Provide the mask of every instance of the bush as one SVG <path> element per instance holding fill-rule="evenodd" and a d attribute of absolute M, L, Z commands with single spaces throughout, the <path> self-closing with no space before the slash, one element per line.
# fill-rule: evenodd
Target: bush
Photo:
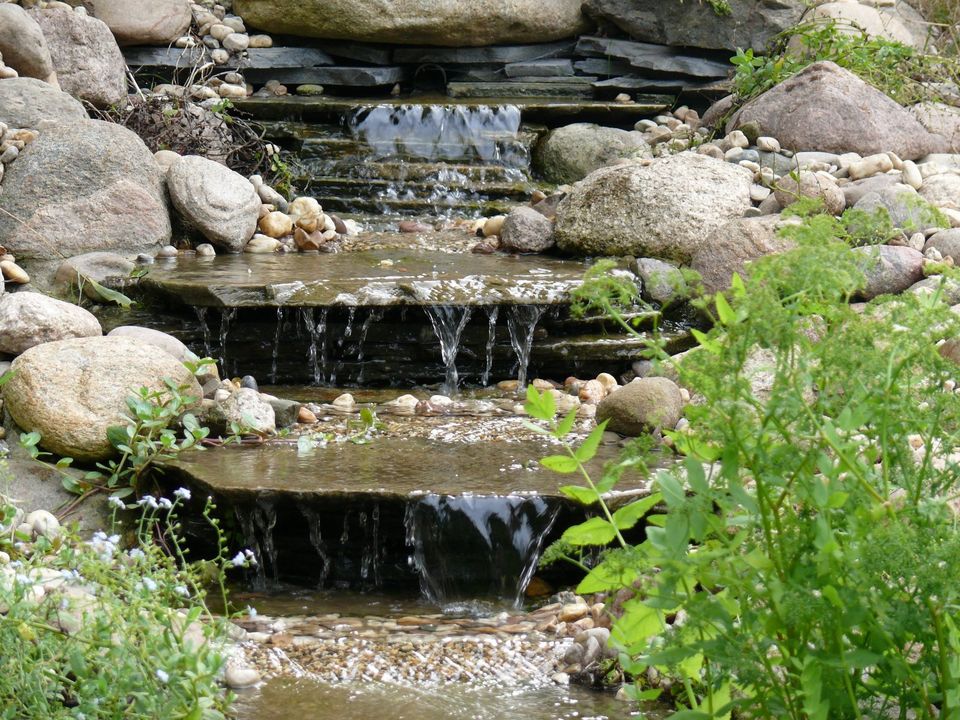
<path fill-rule="evenodd" d="M 936 717 L 960 718 L 960 536 L 957 532 L 960 405 L 953 381 L 958 367 L 940 354 L 937 343 L 960 334 L 960 323 L 938 293 L 877 299 L 859 312 L 847 303 L 864 279 L 850 246 L 833 238 L 816 217 L 806 220 L 798 250 L 756 261 L 745 281 L 736 276 L 732 291 L 700 302 L 716 324 L 681 361 L 659 356 L 702 401 L 688 407 L 689 428 L 669 435 L 683 460 L 655 475 L 656 496 L 612 512 L 598 495 L 612 488 L 629 455 L 610 467 L 602 478 L 564 492 L 599 508 L 598 516 L 565 532 L 562 551 L 614 543 L 584 578 L 577 591 L 587 593 L 637 589 L 612 628 L 622 668 L 636 679 L 634 697 L 654 698 L 661 690 L 645 686 L 648 668 L 674 679 L 677 718 L 759 717 L 788 718 Z M 577 451 L 568 445 L 568 460 L 544 462 L 558 471 L 581 473 L 593 438 Z M 664 510 L 648 517 L 645 541 L 631 546 L 620 534 L 661 500 Z M 547 420 L 545 399 L 532 393 L 530 415 Z M 552 420 L 554 433 L 563 436 L 568 427 Z"/>

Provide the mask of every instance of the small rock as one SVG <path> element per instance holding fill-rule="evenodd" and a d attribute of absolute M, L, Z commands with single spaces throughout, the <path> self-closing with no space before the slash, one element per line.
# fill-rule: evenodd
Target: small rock
<path fill-rule="evenodd" d="M 59 534 L 61 525 L 59 521 L 51 512 L 44 510 L 35 510 L 26 516 L 24 523 L 30 526 L 33 537 L 44 537 L 50 540 L 55 539 Z"/>
<path fill-rule="evenodd" d="M 216 255 L 215 249 L 212 244 L 206 243 L 202 243 L 196 247 L 196 252 L 197 256 L 202 257 L 212 257 Z"/>
<path fill-rule="evenodd" d="M 302 406 L 298 412 L 297 422 L 303 424 L 314 424 L 318 422 L 317 416 L 307 408 Z"/>
<path fill-rule="evenodd" d="M 339 408 L 346 409 L 352 409 L 356 404 L 354 397 L 349 393 L 343 393 L 333 400 L 332 405 Z"/>
<path fill-rule="evenodd" d="M 765 152 L 779 153 L 781 149 L 779 141 L 773 137 L 761 136 L 757 138 L 756 143 L 758 150 Z"/>
<path fill-rule="evenodd" d="M 23 269 L 14 262 L 10 260 L 2 260 L 0 263 L 0 275 L 4 279 L 12 283 L 19 284 L 26 284 L 30 282 L 30 277 Z"/>
<path fill-rule="evenodd" d="M 558 614 L 558 619 L 563 622 L 570 623 L 577 621 L 589 615 L 590 609 L 588 605 L 584 602 L 580 602 L 563 605 Z"/>
<path fill-rule="evenodd" d="M 293 220 L 285 213 L 278 211 L 274 211 L 266 214 L 259 220 L 258 226 L 261 232 L 266 235 L 273 238 L 278 239 L 286 236 L 293 232 Z"/>
<path fill-rule="evenodd" d="M 894 168 L 893 163 L 887 153 L 880 153 L 865 157 L 857 161 L 851 162 L 848 168 L 849 176 L 852 180 L 856 180 L 888 172 Z"/>
<path fill-rule="evenodd" d="M 256 669 L 245 666 L 229 665 L 226 670 L 224 676 L 224 681 L 227 686 L 232 689 L 238 689 L 250 687 L 260 682 L 261 678 L 259 673 Z"/>
<path fill-rule="evenodd" d="M 280 242 L 274 238 L 260 234 L 255 234 L 248 243 L 244 246 L 243 250 L 245 253 L 258 254 L 268 254 L 276 252 L 280 246 Z"/>
<path fill-rule="evenodd" d="M 482 228 L 483 237 L 499 236 L 507 215 L 498 215 L 486 219 Z"/>
<path fill-rule="evenodd" d="M 223 38 L 221 42 L 224 48 L 232 52 L 241 52 L 247 49 L 250 43 L 250 38 L 246 34 L 238 33 L 232 33 Z"/>
<path fill-rule="evenodd" d="M 258 34 L 249 36 L 249 48 L 269 48 L 273 46 L 273 39 L 268 35 Z"/>

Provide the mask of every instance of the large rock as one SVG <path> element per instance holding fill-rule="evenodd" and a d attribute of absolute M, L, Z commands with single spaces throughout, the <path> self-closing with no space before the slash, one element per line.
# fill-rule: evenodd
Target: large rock
<path fill-rule="evenodd" d="M 592 172 L 615 160 L 629 156 L 649 155 L 649 147 L 639 132 L 607 127 L 589 123 L 578 123 L 554 129 L 537 147 L 535 161 L 539 170 L 547 181 L 558 183 L 573 183 L 582 179 Z"/>
<path fill-rule="evenodd" d="M 581 0 L 482 0 L 466 3 L 454 0 L 326 0 L 235 0 L 234 9 L 250 26 L 271 32 L 324 38 L 374 42 L 451 46 L 479 46 L 512 43 L 535 43 L 571 37 L 585 29 L 585 19 L 581 12 Z"/>
<path fill-rule="evenodd" d="M 21 291 L 16 293 L 6 293 L 0 297 L 0 353 L 19 354 L 37 345 L 54 341 L 103 335 L 100 323 L 90 312 L 76 305 L 61 301 L 36 292 Z"/>
<path fill-rule="evenodd" d="M 891 151 L 903 159 L 915 159 L 928 153 L 942 151 L 944 144 L 943 138 L 929 133 L 908 110 L 852 73 L 829 61 L 821 61 L 813 64 L 748 103 L 735 114 L 727 126 L 728 133 L 749 123 L 756 123 L 761 134 L 776 137 L 784 148 L 796 151 L 814 150 L 838 153 L 856 152 L 864 156 Z"/>
<path fill-rule="evenodd" d="M 253 186 L 241 175 L 213 161 L 197 156 L 185 156 L 176 161 L 167 172 L 167 184 L 172 202 L 184 219 L 213 243 L 234 252 L 239 252 L 256 231 L 261 202 Z"/>
<path fill-rule="evenodd" d="M 525 253 L 537 253 L 548 249 L 554 245 L 553 224 L 549 219 L 532 207 L 519 207 L 510 212 L 504 221 L 500 236 L 502 249 Z"/>
<path fill-rule="evenodd" d="M 691 268 L 700 274 L 704 288 L 710 294 L 728 289 L 734 273 L 743 275 L 748 262 L 767 255 L 786 251 L 793 248 L 794 244 L 778 235 L 777 230 L 780 223 L 779 214 L 754 218 L 739 218 L 726 223 L 707 235 L 694 250 L 690 263 Z"/>
<path fill-rule="evenodd" d="M 801 171 L 795 175 L 789 175 L 780 179 L 776 185 L 774 193 L 781 207 L 786 207 L 803 197 L 821 201 L 826 212 L 833 215 L 839 215 L 845 209 L 846 203 L 844 194 L 833 176 L 825 172 Z"/>
<path fill-rule="evenodd" d="M 165 379 L 184 387 L 184 393 L 197 399 L 203 395 L 193 375 L 179 362 L 154 346 L 121 337 L 97 337 L 66 340 L 38 345 L 19 356 L 13 363 L 14 377 L 2 390 L 5 406 L 17 424 L 26 430 L 41 432 L 41 447 L 53 453 L 85 461 L 101 461 L 113 456 L 114 450 L 107 438 L 108 427 L 126 424 L 126 399 L 144 387 L 154 390 L 165 390 Z"/>
<path fill-rule="evenodd" d="M 629 436 L 637 436 L 655 429 L 673 430 L 682 415 L 684 403 L 679 387 L 672 380 L 661 377 L 646 377 L 632 382 L 616 390 L 601 401 L 597 408 L 596 417 L 598 422 L 608 419 L 607 430 Z"/>
<path fill-rule="evenodd" d="M 168 45 L 189 31 L 192 18 L 189 0 L 151 0 L 145 3 L 141 0 L 87 0 L 86 4 L 95 17 L 103 21 L 109 28 L 121 46 L 132 45 Z"/>
<path fill-rule="evenodd" d="M 911 187 L 903 184 L 896 184 L 874 192 L 867 193 L 853 206 L 857 209 L 870 213 L 874 213 L 881 208 L 886 210 L 894 227 L 901 229 L 909 235 L 916 232 L 938 227 L 942 218 L 938 217 L 939 213 Z"/>
<path fill-rule="evenodd" d="M 949 257 L 953 259 L 955 265 L 960 265 L 960 228 L 951 228 L 942 230 L 932 235 L 927 241 L 923 249 L 925 253 L 932 248 L 936 249 L 945 257 Z M 936 281 L 940 278 L 934 278 Z"/>
<path fill-rule="evenodd" d="M 926 177 L 918 193 L 927 201 L 936 207 L 960 210 L 960 176 L 950 173 L 943 173 Z"/>
<path fill-rule="evenodd" d="M 0 212 L 0 240 L 20 260 L 49 261 L 101 250 L 133 255 L 169 242 L 171 234 L 170 219 L 167 211 L 162 172 L 153 159 L 152 154 L 137 135 L 122 126 L 102 121 L 82 120 L 45 127 L 37 140 L 27 146 L 16 161 L 8 166 L 4 181 L 3 206 L 16 220 Z"/>
<path fill-rule="evenodd" d="M 629 255 L 687 262 L 704 237 L 730 220 L 741 216 L 752 204 L 750 198 L 751 172 L 740 166 L 693 153 L 686 152 L 655 160 L 647 165 L 635 162 L 597 170 L 575 186 L 558 207 L 555 230 L 557 245 L 568 252 L 586 255 Z"/>
<path fill-rule="evenodd" d="M 183 342 L 171 335 L 155 329 L 138 326 L 119 326 L 108 332 L 107 337 L 124 337 L 146 345 L 151 345 L 164 351 L 180 362 L 191 360 L 195 357 Z"/>
<path fill-rule="evenodd" d="M 955 153 L 960 152 L 960 109 L 940 103 L 930 102 L 925 102 L 911 106 L 910 110 L 921 124 L 930 132 L 941 136 L 945 139 L 946 147 L 946 152 Z"/>
<path fill-rule="evenodd" d="M 0 3 L 0 53 L 5 64 L 17 70 L 20 75 L 45 80 L 50 79 L 54 69 L 53 63 L 46 39 L 38 23 L 20 5 L 8 3 Z"/>
<path fill-rule="evenodd" d="M 41 80 L 27 77 L 4 79 L 0 84 L 0 121 L 9 127 L 35 129 L 43 122 L 65 122 L 89 119 L 81 103 L 66 93 Z M 7 7 L 19 7 L 0 4 L 0 9 Z"/>
<path fill-rule="evenodd" d="M 796 25 L 806 8 L 806 3 L 800 0 L 730 0 L 731 14 L 719 15 L 705 2 L 688 0 L 586 0 L 583 7 L 592 16 L 612 23 L 638 40 L 665 45 L 733 50 L 738 48 L 764 50 L 774 36 Z"/>
<path fill-rule="evenodd" d="M 100 20 L 63 8 L 52 8 L 34 12 L 47 41 L 61 88 L 68 93 L 99 108 L 105 108 L 119 103 L 126 98 L 127 90 L 125 61 L 109 28 Z"/>
<path fill-rule="evenodd" d="M 130 260 L 115 253 L 103 252 L 92 252 L 70 258 L 61 263 L 56 272 L 54 283 L 60 294 L 71 296 L 80 291 L 88 298 L 95 301 L 104 301 L 105 299 L 90 280 L 101 285 L 109 285 L 113 281 L 129 278 L 136 265 Z"/>
<path fill-rule="evenodd" d="M 864 257 L 864 265 L 863 269 L 866 279 L 865 285 L 857 295 L 867 301 L 883 294 L 897 294 L 903 292 L 922 279 L 923 254 L 911 248 L 899 246 L 879 245 L 853 248 L 852 251 Z"/>

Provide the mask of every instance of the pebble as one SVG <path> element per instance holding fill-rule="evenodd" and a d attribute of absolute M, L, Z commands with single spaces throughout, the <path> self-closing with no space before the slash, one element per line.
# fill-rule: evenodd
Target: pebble
<path fill-rule="evenodd" d="M 224 681 L 227 686 L 233 689 L 237 689 L 250 687 L 260 682 L 261 678 L 260 673 L 256 670 L 252 668 L 244 666 L 229 665 L 226 670 L 224 676 Z"/>
<path fill-rule="evenodd" d="M 771 189 L 762 185 L 752 184 L 750 191 L 750 195 L 752 202 L 759 203 L 766 199 L 771 193 Z"/>
<path fill-rule="evenodd" d="M 749 140 L 743 132 L 739 130 L 734 130 L 725 137 L 725 140 L 729 143 L 731 147 L 735 147 L 743 149 L 748 148 L 750 144 Z"/>
<path fill-rule="evenodd" d="M 923 182 L 923 178 L 917 165 L 912 161 L 909 160 L 902 163 L 901 174 L 901 179 L 903 183 L 912 187 L 916 190 L 920 189 Z"/>
<path fill-rule="evenodd" d="M 483 237 L 499 236 L 506 217 L 505 215 L 498 215 L 486 219 L 482 228 Z"/>
<path fill-rule="evenodd" d="M 34 510 L 25 517 L 24 524 L 29 525 L 31 533 L 35 537 L 44 537 L 51 540 L 55 539 L 59 534 L 61 525 L 58 519 L 51 512 L 44 510 Z"/>
<path fill-rule="evenodd" d="M 349 393 L 343 393 L 333 400 L 332 405 L 339 408 L 352 409 L 356 404 L 354 397 Z"/>
<path fill-rule="evenodd" d="M 221 48 L 213 49 L 210 55 L 212 61 L 217 65 L 224 65 L 229 62 L 230 56 L 228 51 Z"/>
<path fill-rule="evenodd" d="M 303 424 L 316 424 L 318 420 L 317 416 L 307 408 L 302 406 L 298 412 L 297 422 Z"/>
<path fill-rule="evenodd" d="M 578 395 L 579 398 L 582 403 L 594 405 L 603 400 L 607 393 L 602 383 L 597 380 L 589 380 L 581 386 Z"/>
<path fill-rule="evenodd" d="M 258 225 L 261 232 L 270 237 L 278 239 L 283 237 L 292 233 L 293 229 L 293 221 L 289 216 L 282 212 L 278 211 L 274 211 L 268 213 L 261 218 Z"/>
<path fill-rule="evenodd" d="M 224 48 L 233 52 L 241 52 L 245 50 L 249 47 L 249 36 L 241 33 L 232 33 L 223 38 L 221 42 Z"/>
<path fill-rule="evenodd" d="M 887 172 L 893 169 L 893 163 L 887 154 L 883 153 L 869 156 L 850 163 L 848 169 L 850 179 L 856 180 Z"/>
<path fill-rule="evenodd" d="M 741 160 L 743 156 L 744 152 L 743 148 L 738 146 L 734 146 L 727 150 L 724 154 L 724 159 L 728 162 L 737 162 Z"/>
<path fill-rule="evenodd" d="M 5 164 L 9 163 L 13 161 L 18 157 L 19 153 L 19 149 L 14 145 L 9 145 L 0 155 L 0 162 Z"/>
<path fill-rule="evenodd" d="M 23 269 L 14 262 L 9 260 L 0 261 L 0 275 L 7 281 L 17 284 L 26 284 L 30 282 L 30 277 Z"/>
<path fill-rule="evenodd" d="M 324 94 L 324 88 L 322 85 L 306 83 L 297 86 L 295 90 L 296 94 L 302 96 L 319 96 Z"/>
<path fill-rule="evenodd" d="M 256 35 L 251 35 L 249 38 L 249 48 L 255 49 L 262 48 L 269 48 L 273 46 L 273 40 L 269 35 L 260 34 Z"/>
<path fill-rule="evenodd" d="M 161 248 L 158 252 L 156 256 L 157 258 L 170 259 L 178 257 L 179 253 L 178 249 L 172 245 L 168 245 Z"/>
<path fill-rule="evenodd" d="M 219 23 L 211 26 L 206 33 L 218 41 L 222 41 L 227 37 L 235 32 L 233 28 L 225 24 Z"/>
<path fill-rule="evenodd" d="M 574 622 L 582 619 L 590 614 L 590 607 L 584 602 L 568 604 L 562 606 L 558 614 L 558 619 L 563 622 L 568 623 Z"/>
<path fill-rule="evenodd" d="M 243 98 L 247 96 L 247 88 L 243 85 L 236 85 L 228 83 L 222 83 L 217 89 L 219 96 L 223 98 Z"/>
<path fill-rule="evenodd" d="M 767 136 L 759 136 L 756 143 L 758 150 L 766 152 L 771 152 L 776 153 L 780 152 L 781 148 L 779 141 L 775 138 Z"/>
<path fill-rule="evenodd" d="M 259 233 L 254 235 L 252 239 L 244 246 L 244 252 L 254 254 L 268 254 L 276 252 L 280 246 L 280 242 L 274 238 Z"/>
<path fill-rule="evenodd" d="M 212 244 L 207 243 L 203 243 L 196 247 L 196 252 L 197 256 L 204 257 L 212 257 L 216 255 L 216 251 Z"/>

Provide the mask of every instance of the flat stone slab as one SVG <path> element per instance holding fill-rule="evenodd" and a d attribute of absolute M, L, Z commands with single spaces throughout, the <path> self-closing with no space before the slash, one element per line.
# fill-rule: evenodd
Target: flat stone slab
<path fill-rule="evenodd" d="M 495 45 L 474 48 L 464 47 L 453 48 L 431 47 L 419 47 L 399 48 L 393 51 L 393 62 L 403 64 L 422 64 L 427 63 L 450 64 L 472 64 L 511 63 L 552 58 L 572 54 L 575 45 L 571 40 L 552 43 L 528 45 Z"/>
<path fill-rule="evenodd" d="M 187 257 L 157 262 L 140 282 L 142 290 L 186 305 L 222 307 L 292 307 L 433 305 L 547 305 L 567 302 L 569 292 L 580 285 L 586 265 L 578 261 L 529 256 L 482 255 L 394 249 L 326 254 L 221 255 L 213 258 Z"/>
<path fill-rule="evenodd" d="M 361 66 L 353 67 L 326 66 L 316 67 L 265 69 L 245 70 L 246 80 L 257 83 L 275 80 L 289 85 L 296 84 L 317 84 L 327 86 L 366 87 L 375 87 L 394 84 L 403 80 L 408 76 L 407 69 L 398 67 L 369 67 Z"/>
<path fill-rule="evenodd" d="M 230 62 L 224 67 L 262 69 L 297 68 L 336 65 L 334 59 L 324 51 L 316 48 L 292 47 L 277 47 L 248 49 L 246 57 L 232 56 Z M 129 47 L 123 49 L 123 55 L 129 67 L 148 67 L 185 68 L 202 61 L 207 52 L 206 48 L 195 48 L 183 49 L 172 47 L 167 48 L 147 47 Z"/>
<path fill-rule="evenodd" d="M 574 75 L 574 68 L 571 59 L 549 59 L 533 61 L 512 63 L 505 65 L 505 72 L 507 76 L 512 78 L 523 77 L 568 77 Z"/>
<path fill-rule="evenodd" d="M 451 97 L 462 98 L 499 97 L 505 98 L 528 97 L 573 97 L 592 98 L 593 91 L 589 84 L 578 82 L 539 82 L 540 78 L 536 78 L 537 82 L 451 82 L 447 84 L 447 92 Z"/>
<path fill-rule="evenodd" d="M 730 64 L 709 59 L 682 54 L 673 47 L 608 38 L 585 36 L 578 39 L 576 51 L 578 55 L 597 58 L 617 58 L 628 61 L 635 68 L 660 72 L 676 73 L 705 78 L 722 78 L 727 76 L 733 68 Z"/>

